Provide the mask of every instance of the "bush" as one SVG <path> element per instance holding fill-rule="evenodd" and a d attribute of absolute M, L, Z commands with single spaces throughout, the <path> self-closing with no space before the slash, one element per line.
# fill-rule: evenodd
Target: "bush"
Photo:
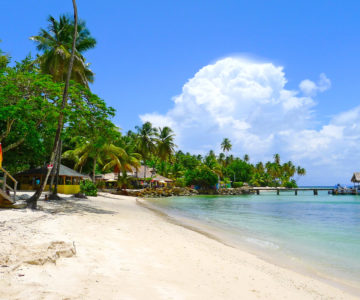
<path fill-rule="evenodd" d="M 207 167 L 202 167 L 191 170 L 188 170 L 185 175 L 185 182 L 187 186 L 191 185 L 195 185 L 200 187 L 203 188 L 210 188 L 214 186 L 218 183 L 218 177 L 212 170 Z"/>
<path fill-rule="evenodd" d="M 298 187 L 296 182 L 293 178 L 289 183 L 289 181 L 284 184 L 284 187 L 289 188 L 296 188 Z"/>
<path fill-rule="evenodd" d="M 175 186 L 178 187 L 185 187 L 186 185 L 185 178 L 177 178 L 175 182 Z"/>
<path fill-rule="evenodd" d="M 80 189 L 81 193 L 82 193 L 88 196 L 97 196 L 97 188 L 95 184 L 90 180 L 85 180 L 80 183 Z"/>
<path fill-rule="evenodd" d="M 232 186 L 234 187 L 232 188 L 239 188 L 243 186 L 245 184 L 242 182 L 233 182 Z"/>
<path fill-rule="evenodd" d="M 106 185 L 104 181 L 100 181 L 96 183 L 96 187 L 100 189 L 104 189 Z"/>

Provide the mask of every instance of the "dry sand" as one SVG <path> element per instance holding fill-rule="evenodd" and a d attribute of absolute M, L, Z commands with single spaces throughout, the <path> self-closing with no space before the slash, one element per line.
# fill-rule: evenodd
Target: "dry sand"
<path fill-rule="evenodd" d="M 136 198 L 103 194 L 102 196 L 85 200 L 70 200 L 58 202 L 39 202 L 42 209 L 38 211 L 22 210 L 0 210 L 0 299 L 251 299 L 354 299 L 354 297 L 336 288 L 311 278 L 266 262 L 253 255 L 232 247 L 227 246 L 202 234 L 168 222 L 160 216 L 136 203 Z"/>

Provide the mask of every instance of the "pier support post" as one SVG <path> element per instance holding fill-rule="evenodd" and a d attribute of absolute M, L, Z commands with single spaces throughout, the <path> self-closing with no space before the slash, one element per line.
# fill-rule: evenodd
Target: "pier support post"
<path fill-rule="evenodd" d="M 281 194 L 280 193 L 280 190 L 278 188 L 277 190 L 277 195 Z"/>
<path fill-rule="evenodd" d="M 314 191 L 314 195 L 318 195 L 318 190 L 316 189 L 314 189 L 313 193 Z"/>
<path fill-rule="evenodd" d="M 295 194 L 297 197 L 298 193 L 298 190 L 295 190 Z"/>
<path fill-rule="evenodd" d="M 260 190 L 257 189 L 256 192 L 257 196 L 258 195 L 260 194 Z"/>

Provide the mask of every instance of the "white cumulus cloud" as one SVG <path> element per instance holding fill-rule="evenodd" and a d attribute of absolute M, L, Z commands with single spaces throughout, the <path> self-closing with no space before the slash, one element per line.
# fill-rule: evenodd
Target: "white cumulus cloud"
<path fill-rule="evenodd" d="M 233 142 L 233 153 L 237 155 L 250 154 L 253 161 L 270 159 L 274 153 L 280 153 L 284 159 L 291 159 L 308 169 L 309 179 L 315 165 L 329 165 L 336 166 L 335 162 L 346 159 L 347 151 L 341 144 L 344 140 L 348 141 L 360 135 L 360 108 L 334 117 L 329 124 L 325 124 L 319 129 L 315 128 L 316 123 L 313 116 L 315 102 L 313 98 L 318 92 L 322 92 L 328 89 L 332 82 L 322 73 L 317 83 L 307 80 L 302 81 L 299 86 L 301 91 L 286 89 L 287 82 L 283 68 L 267 62 L 259 62 L 239 57 L 227 57 L 202 68 L 190 79 L 184 84 L 181 94 L 173 98 L 173 107 L 165 114 L 150 113 L 139 116 L 143 122 L 150 121 L 156 126 L 170 126 L 176 133 L 176 142 L 182 150 L 198 153 L 204 153 L 210 150 L 220 151 L 220 142 L 226 136 Z M 353 148 L 358 148 L 360 138 L 355 138 Z"/>
<path fill-rule="evenodd" d="M 304 95 L 310 96 L 314 96 L 319 92 L 323 92 L 330 88 L 331 87 L 331 83 L 330 78 L 329 80 L 323 72 L 321 75 L 320 73 L 320 77 L 317 84 L 314 82 L 308 79 L 303 80 L 299 85 L 300 90 L 302 91 Z"/>

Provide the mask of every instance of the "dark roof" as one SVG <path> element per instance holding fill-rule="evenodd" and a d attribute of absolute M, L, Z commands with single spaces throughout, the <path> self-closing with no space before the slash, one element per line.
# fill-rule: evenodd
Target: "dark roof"
<path fill-rule="evenodd" d="M 88 177 L 74 170 L 63 165 L 60 165 L 59 176 L 79 177 Z M 46 174 L 47 170 L 47 167 L 38 167 L 40 168 L 36 168 L 24 171 L 20 173 L 16 174 L 16 176 L 23 175 L 35 175 Z"/>

